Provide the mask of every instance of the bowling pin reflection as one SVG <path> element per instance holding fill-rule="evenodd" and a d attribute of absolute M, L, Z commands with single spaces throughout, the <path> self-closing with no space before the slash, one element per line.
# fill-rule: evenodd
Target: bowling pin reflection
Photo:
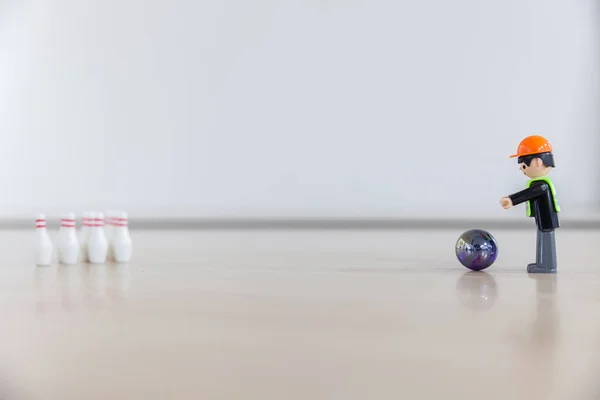
<path fill-rule="evenodd" d="M 131 281 L 131 271 L 129 265 L 125 264 L 110 264 L 102 265 L 86 264 L 82 266 L 83 292 L 83 297 L 85 302 L 89 308 L 96 309 L 116 304 L 121 306 L 124 304 Z"/>
<path fill-rule="evenodd" d="M 78 281 L 78 267 L 75 265 L 68 265 L 58 264 L 57 269 L 58 280 L 61 300 L 61 305 L 64 311 L 70 312 L 73 311 L 75 302 L 73 300 L 77 291 Z"/>
<path fill-rule="evenodd" d="M 125 300 L 131 283 L 131 271 L 129 265 L 125 264 L 111 264 L 107 266 L 109 284 L 106 292 L 106 296 L 118 305 L 124 305 Z"/>
<path fill-rule="evenodd" d="M 83 299 L 87 306 L 87 307 L 95 310 L 101 308 L 104 301 L 104 293 L 106 278 L 106 265 L 88 264 L 84 264 L 81 271 L 82 281 L 82 292 Z"/>
<path fill-rule="evenodd" d="M 132 280 L 130 265 L 124 264 L 118 264 L 96 265 L 92 264 L 70 265 L 59 264 L 55 267 L 36 267 L 33 274 L 35 293 L 35 308 L 37 314 L 45 314 L 58 302 L 63 311 L 71 312 L 82 305 L 88 309 L 97 310 L 111 306 L 123 307 L 125 303 Z"/>
<path fill-rule="evenodd" d="M 36 267 L 34 273 L 34 282 L 36 301 L 36 306 L 35 306 L 37 314 L 45 314 L 47 310 L 50 299 L 49 289 L 51 286 L 50 278 L 52 275 L 52 268 L 45 266 Z"/>
<path fill-rule="evenodd" d="M 456 286 L 457 296 L 460 303 L 465 307 L 471 310 L 478 311 L 487 311 L 493 306 L 498 296 L 497 284 L 492 275 L 482 271 L 469 271 L 462 275 L 458 281 Z"/>

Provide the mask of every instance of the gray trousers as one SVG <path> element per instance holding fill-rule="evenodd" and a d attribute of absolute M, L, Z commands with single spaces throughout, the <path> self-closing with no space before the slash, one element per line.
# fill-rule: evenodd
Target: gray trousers
<path fill-rule="evenodd" d="M 556 272 L 557 268 L 557 262 L 556 249 L 555 234 L 554 230 L 546 232 L 537 229 L 536 256 L 536 264 L 538 269 L 545 270 L 549 272 Z"/>

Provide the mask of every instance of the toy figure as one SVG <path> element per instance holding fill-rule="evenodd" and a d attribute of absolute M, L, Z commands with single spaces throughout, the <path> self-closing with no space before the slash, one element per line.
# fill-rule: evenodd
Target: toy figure
<path fill-rule="evenodd" d="M 547 176 L 551 169 L 555 167 L 551 144 L 548 140 L 540 136 L 529 136 L 521 141 L 516 154 L 509 157 L 513 158 L 518 157 L 518 163 L 522 172 L 530 178 L 527 185 L 526 189 L 500 199 L 500 203 L 504 209 L 526 202 L 528 217 L 534 217 L 537 225 L 536 262 L 527 266 L 527 273 L 557 273 L 557 261 L 555 243 L 555 229 L 559 227 L 558 213 L 560 208 L 556 199 L 555 187 L 552 182 Z"/>

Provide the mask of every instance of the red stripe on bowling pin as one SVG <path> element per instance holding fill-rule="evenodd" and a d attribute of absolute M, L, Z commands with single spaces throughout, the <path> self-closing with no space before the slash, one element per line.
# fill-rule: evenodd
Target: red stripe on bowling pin
<path fill-rule="evenodd" d="M 124 227 L 128 226 L 128 218 L 113 218 L 113 225 L 117 227 Z"/>
<path fill-rule="evenodd" d="M 92 221 L 91 224 L 88 226 L 96 227 L 100 227 L 104 226 L 104 220 L 100 218 L 94 218 L 90 220 Z"/>

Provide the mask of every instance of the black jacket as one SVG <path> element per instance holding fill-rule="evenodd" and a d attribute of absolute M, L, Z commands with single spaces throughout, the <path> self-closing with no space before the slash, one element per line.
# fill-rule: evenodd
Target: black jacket
<path fill-rule="evenodd" d="M 542 231 L 551 231 L 559 227 L 558 215 L 554 206 L 554 200 L 549 185 L 543 180 L 531 182 L 530 187 L 509 196 L 514 206 L 525 202 L 530 201 L 532 216 L 535 218 L 538 229 Z"/>

